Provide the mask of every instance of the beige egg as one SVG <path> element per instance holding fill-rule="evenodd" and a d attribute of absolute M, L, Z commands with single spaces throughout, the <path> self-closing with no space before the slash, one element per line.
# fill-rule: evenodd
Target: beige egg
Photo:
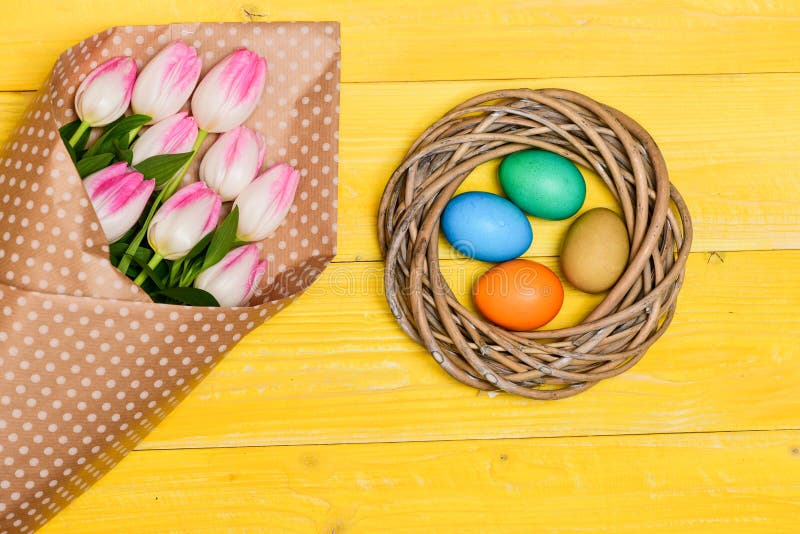
<path fill-rule="evenodd" d="M 630 247 L 626 226 L 617 214 L 606 208 L 597 208 L 585 212 L 572 223 L 563 241 L 560 259 L 562 271 L 567 280 L 578 289 L 591 293 L 600 293 L 611 288 L 624 271 L 627 265 Z"/>

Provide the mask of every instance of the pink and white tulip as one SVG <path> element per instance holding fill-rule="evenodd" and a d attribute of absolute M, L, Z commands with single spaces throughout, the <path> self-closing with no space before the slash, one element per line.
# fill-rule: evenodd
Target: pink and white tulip
<path fill-rule="evenodd" d="M 245 188 L 234 203 L 239 209 L 239 217 L 237 231 L 237 238 L 242 241 L 253 242 L 269 237 L 279 226 L 290 210 L 299 181 L 300 173 L 289 165 L 281 163 L 272 167 L 256 179 Z"/>
<path fill-rule="evenodd" d="M 178 112 L 188 100 L 198 81 L 203 62 L 194 48 L 177 39 L 158 53 L 142 70 L 134 86 L 131 103 L 134 113 L 147 115 L 152 118 L 151 124 L 158 122 Z"/>
<path fill-rule="evenodd" d="M 211 188 L 220 194 L 223 201 L 234 200 L 242 191 L 255 178 L 262 166 L 265 154 L 265 142 L 262 135 L 244 126 L 239 126 L 221 135 L 207 151 L 202 161 L 199 173 L 200 178 Z"/>
<path fill-rule="evenodd" d="M 85 78 L 76 91 L 75 100 L 75 108 L 80 119 L 93 127 L 104 126 L 121 117 L 127 109 L 130 103 L 134 84 L 136 80 L 136 62 L 130 57 L 123 56 L 112 58 L 97 67 Z"/>
<path fill-rule="evenodd" d="M 267 66 L 266 60 L 246 48 L 239 48 L 227 56 L 212 68 L 200 82 L 192 98 L 191 107 L 201 129 L 210 132 L 224 132 L 230 130 L 243 123 L 250 115 L 258 104 L 265 85 Z"/>
<path fill-rule="evenodd" d="M 132 164 L 136 164 L 155 155 L 184 153 L 191 152 L 198 135 L 198 123 L 184 111 L 172 115 L 148 128 L 134 143 L 132 147 L 133 155 Z"/>
<path fill-rule="evenodd" d="M 194 287 L 207 291 L 214 296 L 221 306 L 240 306 L 247 305 L 254 293 L 266 270 L 266 261 L 260 261 L 258 248 L 254 245 L 247 245 L 232 250 L 217 263 L 200 273 L 194 281 Z"/>
<path fill-rule="evenodd" d="M 155 180 L 145 180 L 142 174 L 127 166 L 126 162 L 120 162 L 94 173 L 86 178 L 83 183 L 99 220 L 101 226 L 109 242 L 114 242 L 124 235 L 137 222 L 154 190 Z"/>
<path fill-rule="evenodd" d="M 153 216 L 147 231 L 148 242 L 154 251 L 164 259 L 173 260 L 182 258 L 204 237 L 214 230 L 219 219 L 221 207 L 221 200 L 218 194 L 209 188 L 202 182 L 195 182 L 179 190 L 164 203 Z"/>

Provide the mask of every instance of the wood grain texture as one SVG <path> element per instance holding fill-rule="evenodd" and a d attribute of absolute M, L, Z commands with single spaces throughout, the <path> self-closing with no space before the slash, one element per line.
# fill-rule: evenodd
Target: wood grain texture
<path fill-rule="evenodd" d="M 340 212 L 343 222 L 340 228 L 340 259 L 351 259 L 354 251 L 359 259 L 380 259 L 375 231 L 379 195 L 411 142 L 433 121 L 470 96 L 495 89 L 514 87 L 566 87 L 586 94 L 635 118 L 654 136 L 664 154 L 672 181 L 689 204 L 695 228 L 693 251 L 800 248 L 800 106 L 796 106 L 800 83 L 800 74 L 783 75 L 702 76 L 520 80 L 415 84 L 344 85 L 342 95 Z M 570 221 L 533 221 L 535 255 L 556 255 Z M 500 192 L 495 174 L 496 161 L 478 168 L 461 188 Z M 601 181 L 591 172 L 584 170 L 588 188 L 585 208 L 616 205 Z M 440 247 L 440 257 L 453 256 L 451 247 Z"/>
<path fill-rule="evenodd" d="M 583 92 L 636 118 L 653 134 L 664 152 L 672 179 L 689 203 L 695 226 L 694 251 L 800 249 L 800 106 L 796 105 L 800 82 L 800 74 L 731 76 L 675 76 L 428 83 L 410 84 L 343 84 L 342 93 L 340 160 L 340 213 L 338 261 L 380 259 L 376 235 L 376 216 L 379 199 L 386 181 L 415 137 L 431 122 L 471 95 L 503 87 L 567 87 Z M 557 256 L 562 237 L 571 221 L 533 221 L 535 238 L 531 254 Z M 30 93 L 0 93 L 0 141 L 5 139 L 31 97 Z M 479 167 L 461 188 L 500 192 L 495 176 L 496 162 Z M 615 207 L 612 197 L 594 174 L 585 170 L 588 188 L 586 208 L 600 206 Z M 454 257 L 451 247 L 442 245 L 441 257 Z"/>
<path fill-rule="evenodd" d="M 796 72 L 800 67 L 800 6 L 795 2 L 734 2 L 719 0 L 665 2 L 658 0 L 597 2 L 592 0 L 577 0 L 566 3 L 558 0 L 473 2 L 454 0 L 395 2 L 388 0 L 355 0 L 344 3 L 307 0 L 280 3 L 261 0 L 142 0 L 131 2 L 30 0 L 23 9 L 14 9 L 13 1 L 3 0 L 15 15 L 0 20 L 0 90 L 36 89 L 59 53 L 75 42 L 113 25 L 201 21 L 338 20 L 343 24 L 343 81 L 393 81 L 605 76 L 655 74 L 771 72 Z"/>
<path fill-rule="evenodd" d="M 800 307 L 800 251 L 691 254 L 675 320 L 666 334 L 633 369 L 574 398 L 553 402 L 533 402 L 507 395 L 492 396 L 461 385 L 448 377 L 425 350 L 408 339 L 395 323 L 382 297 L 382 269 L 377 263 L 335 264 L 292 306 L 242 340 L 201 385 L 140 445 L 140 449 L 288 444 L 415 441 L 491 437 L 519 437 L 798 428 L 800 360 L 800 319 L 795 311 Z M 462 298 L 486 265 L 452 261 L 443 268 L 451 286 Z M 567 287 L 564 309 L 555 324 L 574 322 L 598 300 Z"/>
<path fill-rule="evenodd" d="M 300 533 L 449 532 L 646 532 L 795 533 L 800 527 L 800 431 L 777 432 L 471 441 L 369 445 L 278 447 L 135 452 L 45 528 L 40 533 L 80 532 L 84 534 L 120 531 L 143 533 L 292 532 Z"/>
<path fill-rule="evenodd" d="M 59 53 L 79 40 L 113 25 L 197 21 L 340 20 L 343 44 L 340 165 L 339 254 L 336 261 L 299 301 L 244 339 L 198 389 L 123 462 L 44 529 L 42 533 L 393 532 L 800 532 L 800 347 L 800 105 L 800 3 L 784 2 L 570 0 L 397 2 L 378 0 L 268 2 L 264 0 L 141 0 L 134 2 L 31 0 L 23 4 L 0 0 L 6 16 L 0 19 L 0 143 L 4 141 L 33 94 L 40 85 Z M 671 329 L 633 370 L 572 399 L 548 403 L 477 392 L 453 381 L 397 327 L 384 302 L 375 224 L 380 191 L 414 137 L 448 109 L 476 93 L 507 87 L 564 87 L 579 91 L 632 115 L 652 133 L 664 152 L 673 180 L 688 201 L 697 231 L 677 314 Z M 460 296 L 489 265 L 461 259 L 443 246 L 445 276 Z M 534 254 L 551 267 L 567 222 L 535 222 Z M 575 322 L 599 299 L 567 288 L 566 306 L 554 324 Z M 462 188 L 498 191 L 492 163 L 476 171 Z M 613 204 L 595 177 L 587 173 L 588 208 Z"/>

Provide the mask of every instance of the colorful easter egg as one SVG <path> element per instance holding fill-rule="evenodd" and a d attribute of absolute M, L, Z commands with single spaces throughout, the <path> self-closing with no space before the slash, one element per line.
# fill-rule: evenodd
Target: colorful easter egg
<path fill-rule="evenodd" d="M 539 263 L 523 259 L 515 259 L 495 266 L 482 275 L 473 286 L 473 301 L 483 316 L 498 325 L 511 330 L 521 331 L 534 329 L 544 325 L 553 319 L 558 313 L 563 303 L 564 289 L 559 279 L 553 271 Z"/>
<path fill-rule="evenodd" d="M 533 237 L 531 226 L 525 214 L 510 201 L 497 195 L 485 192 L 467 192 L 456 196 L 449 201 L 441 216 L 441 226 L 445 236 L 454 248 L 466 256 L 484 261 L 499 262 L 517 257 L 525 252 L 531 244 Z"/>
<path fill-rule="evenodd" d="M 586 194 L 585 182 L 578 168 L 569 160 L 557 154 L 541 150 L 525 150 L 505 156 L 499 168 L 499 178 L 502 189 L 511 201 L 527 213 L 543 219 L 556 220 L 566 219 L 577 213 L 583 204 Z"/>
<path fill-rule="evenodd" d="M 624 271 L 628 262 L 630 248 L 627 229 L 621 218 L 611 210 L 604 208 L 597 208 L 585 212 L 572 223 L 563 241 L 560 259 L 562 272 L 567 280 L 580 290 L 591 293 L 604 292 L 612 287 Z"/>

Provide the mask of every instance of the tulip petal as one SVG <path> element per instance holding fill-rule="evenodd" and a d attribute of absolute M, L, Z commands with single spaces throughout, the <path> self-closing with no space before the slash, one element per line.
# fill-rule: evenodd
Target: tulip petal
<path fill-rule="evenodd" d="M 183 257 L 204 237 L 216 227 L 221 209 L 221 200 L 218 194 L 211 190 L 202 182 L 196 182 L 179 190 L 160 207 L 154 216 L 147 231 L 148 241 L 153 249 L 164 258 L 170 260 Z"/>
<path fill-rule="evenodd" d="M 259 170 L 263 161 L 264 149 L 263 137 L 244 126 L 239 126 L 221 135 L 209 149 L 204 156 L 200 170 L 200 178 L 221 195 L 223 201 L 234 200 L 248 184 L 252 182 Z"/>
<path fill-rule="evenodd" d="M 193 117 L 188 116 L 188 112 L 183 111 L 166 118 L 147 129 L 134 143 L 132 147 L 133 155 L 132 163 L 135 165 L 155 155 L 184 153 L 191 151 L 198 135 L 198 128 L 197 123 Z"/>
<path fill-rule="evenodd" d="M 128 167 L 126 163 L 122 162 L 110 166 L 87 177 L 84 181 L 84 185 L 102 228 L 109 242 L 114 242 L 127 232 L 137 221 L 144 209 L 155 187 L 155 180 L 144 180 L 142 174 Z"/>
<path fill-rule="evenodd" d="M 257 157 L 256 176 L 263 165 L 266 154 L 266 140 L 263 135 L 259 132 L 255 132 L 258 145 L 259 149 L 258 152 Z"/>
<path fill-rule="evenodd" d="M 101 220 L 101 225 L 110 243 L 116 241 L 132 228 L 143 212 L 149 199 L 155 188 L 155 179 L 137 182 L 136 187 L 129 188 L 127 199 L 120 198 L 110 205 L 107 213 Z"/>
<path fill-rule="evenodd" d="M 107 193 L 105 192 L 113 186 L 117 178 L 123 175 L 128 166 L 126 162 L 120 162 L 111 165 L 86 177 L 83 182 L 84 187 L 91 199 Z"/>
<path fill-rule="evenodd" d="M 244 48 L 240 48 L 228 55 L 210 70 L 200 82 L 192 98 L 192 111 L 202 129 L 211 132 L 225 132 L 243 123 L 256 107 L 263 92 L 267 68 L 266 60 L 255 53 Z"/>
<path fill-rule="evenodd" d="M 104 126 L 122 116 L 129 106 L 136 77 L 136 63 L 132 58 L 125 56 L 113 58 L 95 68 L 83 81 L 79 86 L 75 95 L 75 106 L 78 116 L 92 126 Z"/>
<path fill-rule="evenodd" d="M 237 199 L 234 205 L 239 207 L 239 224 L 237 230 L 237 238 L 243 241 L 258 241 L 270 236 L 278 227 L 289 212 L 299 182 L 300 172 L 285 164 L 278 164 L 268 170 L 252 182 Z"/>
<path fill-rule="evenodd" d="M 207 291 L 213 295 L 222 306 L 241 306 L 247 304 L 254 293 L 266 269 L 266 261 L 260 261 L 258 248 L 254 245 L 246 245 L 232 250 L 219 262 L 200 273 L 193 283 L 195 287 Z"/>
<path fill-rule="evenodd" d="M 202 60 L 197 54 L 195 49 L 180 40 L 176 40 L 157 54 L 142 70 L 134 87 L 131 104 L 134 112 L 148 115 L 152 117 L 151 123 L 158 122 L 179 111 L 188 99 L 197 83 L 202 67 Z"/>

